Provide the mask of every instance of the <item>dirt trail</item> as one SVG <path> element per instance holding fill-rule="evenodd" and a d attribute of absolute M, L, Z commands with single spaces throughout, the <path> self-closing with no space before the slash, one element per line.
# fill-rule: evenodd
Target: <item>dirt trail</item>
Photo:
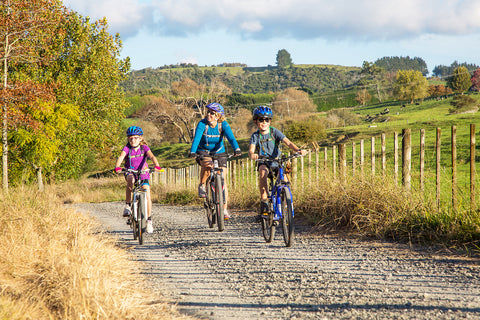
<path fill-rule="evenodd" d="M 458 319 L 480 319 L 480 262 L 476 259 L 442 255 L 433 255 L 425 251 L 412 251 L 403 245 L 311 235 L 307 227 L 297 227 L 294 247 L 285 248 L 280 232 L 271 244 L 265 243 L 260 233 L 259 224 L 254 223 L 253 213 L 233 213 L 234 217 L 226 223 L 225 231 L 221 232 L 208 228 L 203 210 L 197 207 L 172 207 L 155 205 L 153 209 L 155 232 L 147 236 L 146 243 L 141 246 L 133 240 L 130 229 L 119 215 L 122 210 L 122 203 L 102 203 L 98 204 L 79 204 L 74 206 L 99 220 L 126 245 L 131 247 L 141 262 L 145 263 L 145 275 L 150 278 L 153 288 L 164 290 L 173 303 L 182 311 L 188 314 L 210 319 Z"/>

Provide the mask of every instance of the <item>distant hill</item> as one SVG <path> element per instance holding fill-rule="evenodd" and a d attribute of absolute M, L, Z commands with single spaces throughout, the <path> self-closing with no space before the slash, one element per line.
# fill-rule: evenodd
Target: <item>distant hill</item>
<path fill-rule="evenodd" d="M 176 82 L 189 78 L 198 83 L 208 84 L 214 79 L 220 80 L 236 93 L 247 94 L 254 94 L 280 91 L 290 87 L 298 87 L 312 93 L 322 93 L 353 86 L 360 78 L 361 67 L 350 67 L 331 65 L 294 65 L 288 68 L 280 68 L 273 66 L 261 67 L 227 66 L 202 67 L 190 65 L 167 66 L 158 68 L 147 68 L 130 72 L 128 79 L 121 84 L 125 92 L 142 95 L 147 94 L 153 94 L 170 87 L 171 83 Z"/>

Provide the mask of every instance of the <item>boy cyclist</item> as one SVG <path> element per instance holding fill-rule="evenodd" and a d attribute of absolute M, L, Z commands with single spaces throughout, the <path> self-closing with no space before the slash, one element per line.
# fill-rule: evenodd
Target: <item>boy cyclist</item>
<path fill-rule="evenodd" d="M 143 138 L 143 130 L 137 126 L 131 126 L 126 130 L 127 139 L 127 143 L 122 150 L 116 162 L 115 171 L 118 173 L 122 171 L 121 164 L 125 159 L 125 169 L 144 170 L 148 168 L 147 158 L 152 160 L 154 163 L 156 172 L 162 170 L 157 160 Z M 147 233 L 153 233 L 153 224 L 151 218 L 152 203 L 149 182 L 150 176 L 148 172 L 140 176 L 142 188 L 147 191 Z M 131 206 L 134 179 L 134 175 L 131 173 L 125 173 L 125 179 L 127 183 L 126 190 L 126 203 L 123 214 L 124 217 L 130 217 L 131 213 Z"/>
<path fill-rule="evenodd" d="M 292 142 L 279 130 L 270 126 L 273 113 L 271 108 L 264 106 L 257 106 L 253 112 L 253 119 L 258 129 L 251 135 L 249 148 L 248 152 L 249 156 L 252 160 L 257 160 L 261 156 L 266 156 L 274 158 L 278 158 L 281 154 L 280 145 L 281 141 L 293 151 L 301 154 L 302 155 L 306 155 L 309 151 L 300 149 Z M 269 212 L 268 199 L 268 177 L 270 170 L 274 170 L 278 167 L 278 163 L 274 161 L 263 161 L 258 163 L 260 200 L 260 215 Z"/>

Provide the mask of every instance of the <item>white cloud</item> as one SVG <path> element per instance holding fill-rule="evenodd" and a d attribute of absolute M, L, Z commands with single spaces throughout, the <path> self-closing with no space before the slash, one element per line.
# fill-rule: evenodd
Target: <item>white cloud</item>
<path fill-rule="evenodd" d="M 452 35 L 480 33 L 480 0 L 341 0 L 337 1 L 327 0 L 146 0 L 68 0 L 64 2 L 82 14 L 87 13 L 94 18 L 107 17 L 113 32 L 121 32 L 122 37 L 128 37 L 143 27 L 152 29 L 157 34 L 176 36 L 180 35 L 195 34 L 205 31 L 225 30 L 243 37 L 260 39 L 286 37 L 301 39 L 321 38 L 339 40 L 343 39 L 372 40 L 399 39 L 419 36 L 423 34 Z"/>

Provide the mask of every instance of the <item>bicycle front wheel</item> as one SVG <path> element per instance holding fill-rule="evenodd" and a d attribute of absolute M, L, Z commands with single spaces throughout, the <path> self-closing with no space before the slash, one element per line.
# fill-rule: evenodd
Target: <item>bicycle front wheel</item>
<path fill-rule="evenodd" d="M 289 247 L 293 244 L 294 232 L 293 208 L 291 196 L 288 188 L 283 188 L 281 194 L 282 226 L 284 240 L 287 247 Z"/>
<path fill-rule="evenodd" d="M 271 212 L 266 216 L 262 216 L 261 225 L 262 229 L 262 233 L 265 240 L 268 243 L 272 242 L 275 232 L 275 223 L 273 220 L 273 213 Z"/>
<path fill-rule="evenodd" d="M 215 204 L 217 216 L 217 223 L 218 231 L 223 231 L 224 229 L 224 196 L 222 182 L 222 178 L 220 174 L 216 174 L 215 181 Z"/>
<path fill-rule="evenodd" d="M 215 213 L 213 208 L 212 205 L 214 202 L 211 186 L 210 181 L 207 181 L 206 186 L 206 192 L 207 192 L 204 204 L 204 207 L 206 211 L 207 219 L 209 228 L 213 228 L 214 224 L 215 225 L 216 221 L 214 213 Z"/>
<path fill-rule="evenodd" d="M 138 210 L 137 219 L 138 217 L 138 236 L 139 244 L 142 245 L 144 241 L 144 235 L 146 231 L 146 224 L 147 208 L 146 197 L 146 193 L 141 193 L 139 197 Z"/>

